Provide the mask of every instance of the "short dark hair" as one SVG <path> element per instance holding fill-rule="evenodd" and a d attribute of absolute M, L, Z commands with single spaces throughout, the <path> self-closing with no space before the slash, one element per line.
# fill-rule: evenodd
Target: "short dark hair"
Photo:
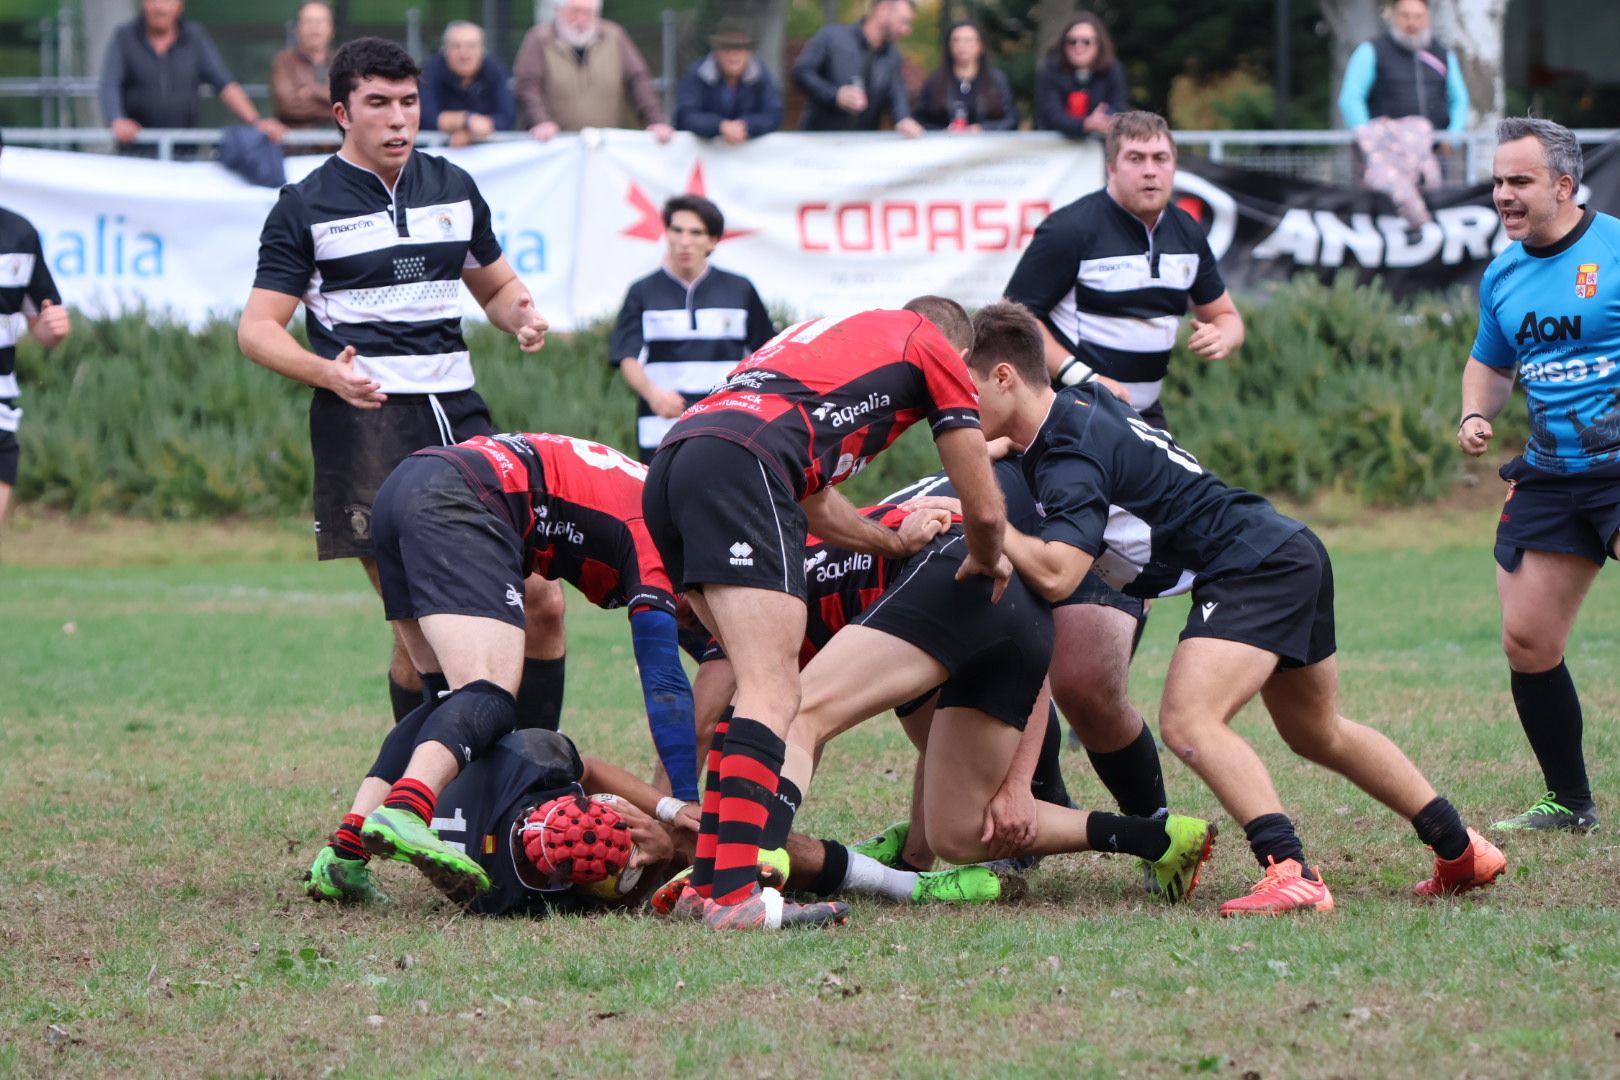
<path fill-rule="evenodd" d="M 397 43 L 380 37 L 362 37 L 344 44 L 332 58 L 329 73 L 329 94 L 332 101 L 347 106 L 349 97 L 362 80 L 371 77 L 393 80 L 420 80 L 421 69 L 407 51 Z"/>
<path fill-rule="evenodd" d="M 1021 304 L 1004 300 L 989 304 L 977 311 L 972 318 L 974 345 L 967 358 L 968 365 L 979 375 L 987 375 L 996 364 L 1005 362 L 1010 365 L 1022 381 L 1032 387 L 1045 386 L 1049 381 L 1045 352 L 1045 341 L 1039 324 L 1031 312 Z"/>
<path fill-rule="evenodd" d="M 934 295 L 924 295 L 912 299 L 904 305 L 903 310 L 919 314 L 937 327 L 952 346 L 959 349 L 970 349 L 975 341 L 972 322 L 960 304 L 948 298 Z"/>
<path fill-rule="evenodd" d="M 1169 143 L 1173 158 L 1177 153 L 1174 137 L 1165 118 L 1154 112 L 1143 110 L 1134 110 L 1118 113 L 1105 140 L 1105 160 L 1110 163 L 1116 160 L 1121 144 L 1128 141 L 1151 141 L 1161 134 Z"/>
<path fill-rule="evenodd" d="M 724 234 L 724 219 L 721 211 L 714 202 L 703 196 L 690 194 L 673 196 L 665 202 L 662 212 L 663 223 L 666 229 L 670 227 L 674 216 L 677 212 L 686 211 L 694 214 L 701 220 L 708 235 L 718 241 Z"/>

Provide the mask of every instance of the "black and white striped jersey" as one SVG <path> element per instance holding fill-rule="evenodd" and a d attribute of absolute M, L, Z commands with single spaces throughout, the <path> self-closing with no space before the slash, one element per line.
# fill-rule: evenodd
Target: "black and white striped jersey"
<path fill-rule="evenodd" d="M 776 331 L 753 284 L 747 278 L 711 266 L 689 287 L 663 267 L 630 285 L 609 343 L 610 361 L 616 366 L 626 358 L 641 362 L 651 383 L 683 394 L 691 405 L 724 381 L 736 365 L 775 336 Z M 656 417 L 643 400 L 637 415 L 638 446 L 655 450 L 675 420 Z"/>
<path fill-rule="evenodd" d="M 1210 304 L 1227 290 L 1201 227 L 1191 216 L 1172 203 L 1151 230 L 1116 202 L 1105 187 L 1053 212 L 1037 229 L 1005 289 L 1006 297 L 1027 307 L 1083 364 L 1128 386 L 1134 407 L 1145 410 L 1157 400 L 1180 323 L 1190 304 Z"/>
<path fill-rule="evenodd" d="M 1264 497 L 1222 483 L 1164 432 L 1149 425 L 1132 408 L 1101 387 L 1082 385 L 1058 393 L 1021 462 L 1042 518 L 1039 533 L 1042 540 L 1064 543 L 1095 556 L 1094 570 L 1110 586 L 1132 596 L 1149 598 L 1251 570 L 1304 526 L 1276 511 Z"/>
<path fill-rule="evenodd" d="M 15 404 L 19 389 L 15 373 L 15 345 L 27 331 L 29 318 L 37 315 L 45 301 L 61 304 L 61 298 L 45 260 L 37 231 L 23 216 L 0 208 L 0 431 L 16 432 L 22 411 Z"/>
<path fill-rule="evenodd" d="M 356 349 L 355 367 L 377 381 L 385 393 L 444 393 L 471 388 L 475 378 L 461 330 L 462 270 L 488 266 L 502 256 L 491 226 L 489 209 L 468 173 L 443 159 L 418 152 L 410 155 L 392 192 L 375 173 L 334 155 L 301 182 L 284 187 L 262 230 L 255 287 L 299 297 L 304 302 L 310 347 L 318 354 L 333 359 L 348 345 Z"/>

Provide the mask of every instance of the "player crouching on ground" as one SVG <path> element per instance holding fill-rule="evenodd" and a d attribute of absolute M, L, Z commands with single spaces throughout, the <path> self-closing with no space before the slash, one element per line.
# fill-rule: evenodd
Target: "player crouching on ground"
<path fill-rule="evenodd" d="M 475 438 L 459 445 L 418 450 L 397 467 L 378 492 L 373 517 L 376 555 L 385 608 L 429 690 L 425 703 L 399 722 L 412 736 L 410 761 L 370 775 L 311 873 L 361 878 L 367 851 L 395 852 L 420 866 L 449 893 L 473 895 L 488 888 L 489 878 L 475 861 L 437 838 L 430 826 L 438 793 L 485 748 L 513 729 L 525 638 L 522 583 L 531 572 L 568 581 L 600 607 L 629 609 L 632 638 L 654 742 L 677 796 L 691 802 L 698 794 L 690 688 L 680 663 L 674 599 L 664 568 L 641 520 L 643 466 L 602 445 L 561 436 L 526 434 Z"/>
<path fill-rule="evenodd" d="M 1150 526 L 1151 560 L 1194 573 L 1192 610 L 1170 665 L 1159 712 L 1163 741 L 1204 780 L 1244 831 L 1265 875 L 1250 894 L 1222 904 L 1222 916 L 1333 909 L 1333 897 L 1312 867 L 1258 756 L 1229 725 L 1240 708 L 1259 693 L 1281 736 L 1296 753 L 1338 772 L 1412 823 L 1420 838 L 1437 853 L 1433 875 L 1413 888 L 1424 897 L 1461 892 L 1492 882 L 1507 866 L 1501 852 L 1465 825 L 1386 735 L 1338 715 L 1331 567 L 1325 549 L 1307 527 L 1281 515 L 1261 497 L 1222 484 L 1164 432 L 1154 429 L 1108 391 L 1082 385 L 1055 395 L 1048 384 L 1041 328 L 1025 308 L 1004 301 L 981 309 L 974 317 L 975 347 L 968 357 L 987 437 L 1005 435 L 1024 450 L 1023 468 L 1044 515 L 1038 537 L 1008 529 L 1004 549 L 1023 579 L 1048 600 L 1068 596 L 1093 564 L 1106 573 L 1104 531 L 1111 503 L 1134 514 Z M 1129 592 L 1131 580 L 1109 582 Z"/>

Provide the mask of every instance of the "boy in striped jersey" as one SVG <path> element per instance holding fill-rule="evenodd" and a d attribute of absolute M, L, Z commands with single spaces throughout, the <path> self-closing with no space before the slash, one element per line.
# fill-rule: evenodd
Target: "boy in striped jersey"
<path fill-rule="evenodd" d="M 37 230 L 24 218 L 0 207 L 0 523 L 4 518 L 18 473 L 19 449 L 17 433 L 22 411 L 17 405 L 19 390 L 15 372 L 15 345 L 26 332 L 50 349 L 67 337 L 71 328 L 69 317 L 47 266 Z"/>

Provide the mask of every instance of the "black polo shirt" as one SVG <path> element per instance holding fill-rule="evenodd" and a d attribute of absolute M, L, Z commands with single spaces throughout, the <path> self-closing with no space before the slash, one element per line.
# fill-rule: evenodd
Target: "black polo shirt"
<path fill-rule="evenodd" d="M 1100 373 L 1127 385 L 1135 408 L 1145 410 L 1157 400 L 1181 320 L 1190 305 L 1212 303 L 1227 290 L 1199 223 L 1179 207 L 1168 205 L 1152 230 L 1117 203 L 1104 188 L 1055 211 L 1038 227 L 1005 290 L 1006 297 L 1029 308 L 1080 361 Z"/>
<path fill-rule="evenodd" d="M 490 266 L 503 254 L 491 228 L 489 209 L 469 174 L 444 159 L 416 152 L 408 158 L 392 192 L 376 174 L 335 154 L 302 181 L 284 187 L 263 228 L 254 287 L 298 297 L 304 302 L 311 350 L 332 359 L 350 344 L 356 348 L 355 368 L 379 382 L 384 393 L 446 393 L 471 388 L 475 379 L 461 328 L 462 270 Z"/>

